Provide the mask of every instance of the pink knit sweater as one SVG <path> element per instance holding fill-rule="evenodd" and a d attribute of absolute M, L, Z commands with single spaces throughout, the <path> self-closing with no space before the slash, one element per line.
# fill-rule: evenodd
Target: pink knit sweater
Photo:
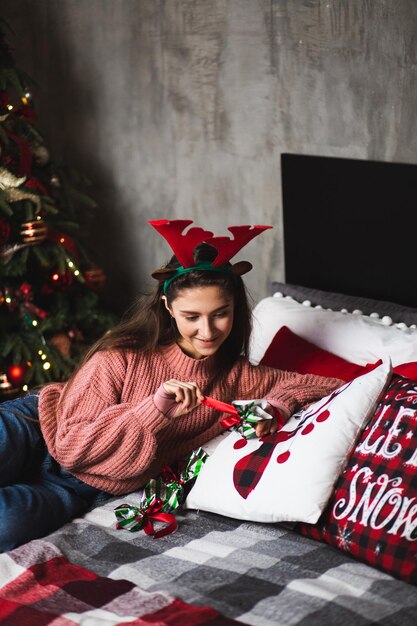
<path fill-rule="evenodd" d="M 160 384 L 170 379 L 196 382 L 204 393 L 227 402 L 244 398 L 268 398 L 287 417 L 301 407 L 327 394 L 343 382 L 337 380 L 286 372 L 269 368 L 252 366 L 242 357 L 222 381 L 212 382 L 216 369 L 216 354 L 198 361 L 184 354 L 175 343 L 152 354 L 129 352 L 125 353 L 104 351 L 96 353 L 78 373 L 60 403 L 65 386 L 61 383 L 47 385 L 40 394 L 39 415 L 42 432 L 51 455 L 66 469 L 83 481 L 97 488 L 116 494 L 128 493 L 142 486 L 152 477 L 156 477 L 164 466 L 175 460 L 183 457 L 221 432 L 219 421 L 225 415 L 202 405 L 180 417 L 169 418 L 159 411 L 154 402 L 154 395 Z"/>

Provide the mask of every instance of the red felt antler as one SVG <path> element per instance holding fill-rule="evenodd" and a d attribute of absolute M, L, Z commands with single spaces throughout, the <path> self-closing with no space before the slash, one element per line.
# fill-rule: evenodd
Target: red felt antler
<path fill-rule="evenodd" d="M 183 236 L 182 233 L 186 227 L 194 222 L 191 220 L 173 220 L 164 219 L 160 220 L 152 220 L 148 222 L 151 225 L 166 239 L 173 251 L 179 262 L 185 268 L 194 266 L 194 259 L 193 252 L 195 247 L 200 243 L 209 239 L 213 236 L 212 232 L 199 227 L 194 227 L 190 229 Z"/>
<path fill-rule="evenodd" d="M 222 266 L 233 257 L 251 240 L 265 230 L 272 228 L 272 226 L 266 225 L 256 225 L 252 226 L 248 225 L 242 225 L 238 226 L 232 226 L 227 229 L 232 233 L 234 238 L 232 239 L 223 236 L 213 237 L 204 241 L 213 246 L 218 250 L 218 254 L 212 264 L 214 266 Z"/>

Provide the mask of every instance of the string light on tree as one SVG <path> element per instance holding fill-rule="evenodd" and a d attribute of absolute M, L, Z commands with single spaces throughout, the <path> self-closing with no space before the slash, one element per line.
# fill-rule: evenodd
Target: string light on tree
<path fill-rule="evenodd" d="M 71 286 L 73 282 L 73 275 L 71 271 L 67 270 L 60 274 L 58 270 L 54 272 L 51 277 L 51 283 L 54 288 L 60 291 L 64 292 L 68 290 Z"/>
<path fill-rule="evenodd" d="M 49 370 L 51 367 L 51 363 L 50 363 L 46 354 L 46 352 L 45 354 L 41 348 L 38 352 L 39 355 L 42 361 L 44 361 L 42 366 L 44 370 Z"/>
<path fill-rule="evenodd" d="M 85 281 L 84 276 L 83 276 L 78 268 L 72 260 L 68 257 L 66 259 L 68 267 L 73 274 L 80 282 L 84 283 Z"/>

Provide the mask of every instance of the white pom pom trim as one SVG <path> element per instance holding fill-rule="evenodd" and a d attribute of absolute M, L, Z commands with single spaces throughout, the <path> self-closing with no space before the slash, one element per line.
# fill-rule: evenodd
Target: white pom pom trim
<path fill-rule="evenodd" d="M 343 308 L 339 311 L 343 314 L 361 315 L 365 317 L 369 317 L 379 321 L 386 326 L 391 326 L 393 325 L 400 330 L 417 330 L 417 324 L 412 324 L 408 326 L 406 323 L 402 322 L 394 323 L 391 317 L 387 315 L 381 317 L 378 312 L 373 312 L 366 316 L 360 309 L 354 309 L 351 313 L 345 308 Z M 301 303 L 303 306 L 315 308 L 317 310 L 323 310 L 331 312 L 335 312 L 335 310 L 331 308 L 325 308 L 321 305 L 313 305 L 311 301 L 307 299 Z M 273 293 L 273 298 L 281 298 L 288 300 L 296 301 L 291 295 L 284 295 L 282 292 L 278 291 Z"/>

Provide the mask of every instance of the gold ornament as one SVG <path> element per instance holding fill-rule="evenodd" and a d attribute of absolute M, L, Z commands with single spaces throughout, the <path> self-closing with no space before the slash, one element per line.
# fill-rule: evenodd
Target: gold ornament
<path fill-rule="evenodd" d="M 7 244 L 0 247 L 0 262 L 5 265 L 10 262 L 16 252 L 26 247 L 31 244 L 15 244 L 11 245 Z"/>
<path fill-rule="evenodd" d="M 20 234 L 21 234 L 23 243 L 26 244 L 33 245 L 42 243 L 45 239 L 47 235 L 48 231 L 48 227 L 46 223 L 41 219 L 40 220 L 24 222 L 21 227 Z"/>
<path fill-rule="evenodd" d="M 40 197 L 26 190 L 17 189 L 26 181 L 26 177 L 22 177 L 18 178 L 5 168 L 0 166 L 0 189 L 4 190 L 7 198 L 9 202 L 16 202 L 22 200 L 31 200 L 36 206 L 36 211 L 38 214 L 41 209 L 41 202 Z"/>
<path fill-rule="evenodd" d="M 0 189 L 6 190 L 10 188 L 16 188 L 22 185 L 26 181 L 26 177 L 19 178 L 13 175 L 10 171 L 3 167 L 0 167 Z"/>
<path fill-rule="evenodd" d="M 71 357 L 71 340 L 69 336 L 65 332 L 61 332 L 52 336 L 50 342 L 57 350 L 62 356 L 67 357 Z"/>
<path fill-rule="evenodd" d="M 32 153 L 34 157 L 36 164 L 40 166 L 44 166 L 48 163 L 50 159 L 50 155 L 48 149 L 44 145 L 39 143 L 32 144 Z"/>
<path fill-rule="evenodd" d="M 24 191 L 17 189 L 7 189 L 6 192 L 6 196 L 9 202 L 16 202 L 22 200 L 29 200 L 33 202 L 36 206 L 36 213 L 39 213 L 41 209 L 41 201 L 40 197 L 36 195 L 29 192 Z"/>

